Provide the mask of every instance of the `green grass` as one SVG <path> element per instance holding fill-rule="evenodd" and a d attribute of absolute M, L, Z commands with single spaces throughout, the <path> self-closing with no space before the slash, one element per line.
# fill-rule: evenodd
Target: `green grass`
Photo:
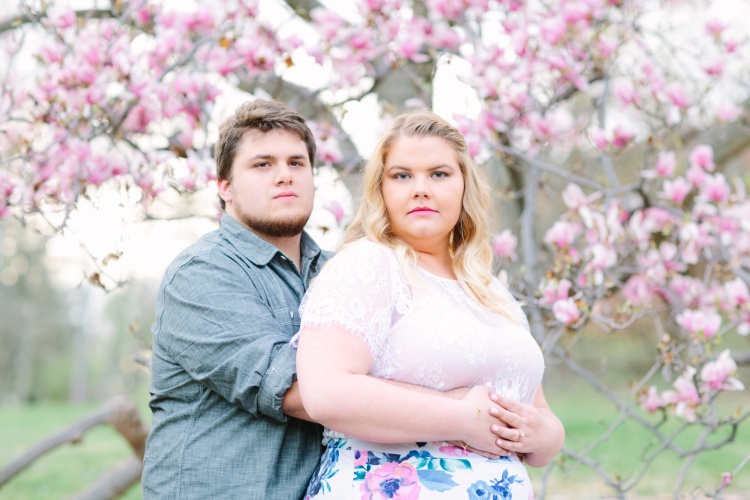
<path fill-rule="evenodd" d="M 0 499 L 11 499 L 16 500 L 65 498 L 82 490 L 96 482 L 101 475 L 121 461 L 132 455 L 130 447 L 114 429 L 106 424 L 94 428 L 84 435 L 80 443 L 63 445 L 45 455 L 15 477 L 0 489 Z M 73 405 L 47 403 L 20 407 L 0 407 L 0 467 L 4 467 L 33 444 L 61 430 L 79 419 L 96 410 L 97 405 Z M 140 499 L 140 484 L 132 487 L 123 498 L 130 499 Z"/>
<path fill-rule="evenodd" d="M 0 499 L 43 499 L 66 498 L 93 483 L 106 471 L 132 454 L 127 444 L 110 426 L 100 426 L 87 433 L 79 444 L 64 445 L 45 456 L 0 489 Z M 96 409 L 95 405 L 71 405 L 46 403 L 28 406 L 0 408 L 0 467 L 4 466 L 34 443 L 58 431 Z M 616 415 L 612 405 L 598 395 L 580 385 L 557 380 L 544 386 L 549 403 L 565 424 L 567 434 L 566 445 L 577 452 L 602 434 Z M 683 498 L 701 497 L 698 488 L 713 489 L 719 484 L 721 472 L 733 470 L 750 451 L 750 423 L 738 433 L 736 441 L 717 451 L 701 454 L 690 470 Z M 647 432 L 635 424 L 629 423 L 619 429 L 591 455 L 610 476 L 618 472 L 624 478 L 637 471 L 648 436 Z M 613 492 L 590 468 L 568 460 L 564 468 L 554 467 L 548 482 L 547 499 L 581 499 L 611 497 Z M 627 494 L 627 498 L 673 498 L 672 492 L 681 463 L 672 453 L 666 453 L 654 462 L 637 488 Z M 725 498 L 743 498 L 750 489 L 750 464 L 741 471 L 727 490 Z M 728 395 L 723 411 L 729 411 L 738 406 L 750 408 L 750 394 Z M 686 447 L 696 438 L 698 429 L 691 429 L 678 443 Z M 140 499 L 140 485 L 134 485 L 123 498 Z M 533 482 L 538 485 L 545 470 L 530 469 Z M 149 419 L 148 409 L 140 401 L 141 415 Z"/>

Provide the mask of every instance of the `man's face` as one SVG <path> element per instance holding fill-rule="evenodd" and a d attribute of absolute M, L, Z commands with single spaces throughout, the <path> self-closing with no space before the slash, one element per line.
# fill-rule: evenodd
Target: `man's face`
<path fill-rule="evenodd" d="M 313 173 L 305 142 L 292 132 L 281 130 L 273 130 L 267 133 L 249 131 L 244 134 L 232 164 L 231 180 L 218 179 L 219 194 L 226 204 L 226 213 L 260 236 L 274 238 L 295 236 L 301 233 L 312 211 L 314 194 Z"/>

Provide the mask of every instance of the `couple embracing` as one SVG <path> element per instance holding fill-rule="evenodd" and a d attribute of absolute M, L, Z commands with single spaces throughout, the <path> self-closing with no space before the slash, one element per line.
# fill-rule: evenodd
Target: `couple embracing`
<path fill-rule="evenodd" d="M 360 204 L 339 251 L 331 258 L 303 230 L 312 209 L 315 141 L 303 117 L 283 104 L 261 100 L 243 104 L 222 126 L 216 152 L 218 186 L 223 212 L 220 227 L 180 253 L 167 270 L 158 295 L 153 337 L 151 400 L 153 427 L 147 443 L 143 479 L 144 498 L 342 499 L 533 498 L 533 490 L 524 464 L 540 467 L 549 463 L 562 446 L 565 431 L 546 403 L 541 385 L 544 363 L 519 304 L 492 274 L 489 235 L 490 189 L 467 154 L 465 140 L 455 128 L 429 111 L 407 113 L 393 119 L 365 168 Z"/>

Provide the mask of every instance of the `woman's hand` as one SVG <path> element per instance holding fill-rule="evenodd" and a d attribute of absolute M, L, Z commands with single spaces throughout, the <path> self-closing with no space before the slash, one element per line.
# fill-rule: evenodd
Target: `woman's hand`
<path fill-rule="evenodd" d="M 467 421 L 466 432 L 466 437 L 458 441 L 449 442 L 464 449 L 472 451 L 488 458 L 497 458 L 508 455 L 510 451 L 499 446 L 497 436 L 492 429 L 495 426 L 504 427 L 508 425 L 491 413 L 492 409 L 500 409 L 490 398 L 491 388 L 485 384 L 470 388 L 465 394 L 462 399 L 472 411 L 473 421 Z"/>
<path fill-rule="evenodd" d="M 560 421 L 552 412 L 547 404 L 540 386 L 535 397 L 534 404 L 524 404 L 496 394 L 491 394 L 490 399 L 496 404 L 490 409 L 490 413 L 506 425 L 494 422 L 490 429 L 500 438 L 495 441 L 498 447 L 523 455 L 526 462 L 535 467 L 541 467 L 547 465 L 561 448 L 564 441 L 564 429 Z"/>

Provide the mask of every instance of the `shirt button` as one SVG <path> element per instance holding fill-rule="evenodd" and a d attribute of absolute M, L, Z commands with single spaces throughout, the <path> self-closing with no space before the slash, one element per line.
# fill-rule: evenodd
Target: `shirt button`
<path fill-rule="evenodd" d="M 294 312 L 292 311 L 290 311 L 290 316 L 293 320 L 294 316 Z"/>
<path fill-rule="evenodd" d="M 285 261 L 288 260 L 286 256 L 282 255 L 281 254 L 280 258 Z"/>

